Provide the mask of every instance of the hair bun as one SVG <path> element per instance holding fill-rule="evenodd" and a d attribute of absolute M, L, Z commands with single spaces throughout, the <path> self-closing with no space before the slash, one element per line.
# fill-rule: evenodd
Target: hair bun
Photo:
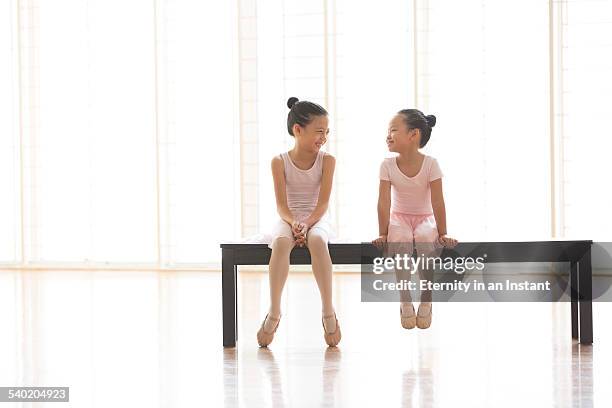
<path fill-rule="evenodd" d="M 294 97 L 290 97 L 287 102 L 287 105 L 290 110 L 299 100 L 298 98 Z"/>
<path fill-rule="evenodd" d="M 430 127 L 434 127 L 436 123 L 436 117 L 433 115 L 427 115 L 426 118 L 427 122 Z"/>

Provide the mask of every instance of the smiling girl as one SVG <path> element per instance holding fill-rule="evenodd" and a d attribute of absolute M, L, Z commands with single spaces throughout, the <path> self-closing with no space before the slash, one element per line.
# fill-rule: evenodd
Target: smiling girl
<path fill-rule="evenodd" d="M 437 118 L 432 115 L 425 115 L 417 109 L 406 109 L 398 112 L 390 121 L 386 141 L 390 152 L 398 153 L 396 157 L 387 158 L 381 163 L 378 207 L 379 237 L 372 242 L 380 247 L 387 243 L 393 243 L 394 250 L 412 256 L 415 245 L 419 256 L 423 255 L 436 256 L 443 246 L 455 246 L 458 241 L 447 236 L 445 204 L 442 189 L 442 172 L 436 159 L 419 151 L 429 140 Z M 421 293 L 421 301 L 416 315 L 408 291 L 400 291 L 400 313 L 402 326 L 407 329 L 417 327 L 424 329 L 430 327 L 432 316 L 432 292 L 427 290 Z M 421 279 L 431 280 L 431 271 L 420 269 Z M 398 275 L 398 279 L 411 278 Z"/>
<path fill-rule="evenodd" d="M 329 132 L 327 111 L 316 103 L 305 101 L 292 97 L 287 102 L 289 109 L 287 124 L 288 133 L 294 138 L 294 145 L 292 149 L 273 158 L 271 165 L 279 220 L 273 230 L 271 242 L 269 246 L 272 250 L 269 266 L 270 300 L 270 308 L 257 334 L 258 343 L 262 348 L 271 343 L 279 323 L 281 315 L 280 305 L 283 287 L 287 279 L 290 261 L 290 253 L 295 246 L 306 246 L 310 253 L 313 272 L 320 292 L 322 304 L 322 321 L 325 342 L 330 346 L 336 346 L 342 337 L 332 302 L 332 265 L 328 247 L 328 239 L 333 236 L 327 213 L 335 166 L 335 158 L 320 148 L 326 143 Z"/>

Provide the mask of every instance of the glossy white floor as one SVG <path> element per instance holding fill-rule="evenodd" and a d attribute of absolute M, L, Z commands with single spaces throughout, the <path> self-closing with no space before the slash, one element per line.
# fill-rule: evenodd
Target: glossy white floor
<path fill-rule="evenodd" d="M 255 334 L 267 307 L 267 274 L 241 272 L 239 280 L 239 340 L 237 349 L 222 349 L 220 272 L 163 272 L 17 271 L 0 271 L 0 385 L 70 386 L 70 403 L 19 405 L 24 406 L 119 407 L 234 407 L 281 406 L 303 407 L 332 406 L 431 407 L 599 407 L 612 406 L 612 303 L 594 303 L 595 345 L 579 346 L 570 336 L 569 303 L 541 303 L 457 303 L 435 304 L 432 328 L 425 330 L 402 330 L 397 303 L 360 303 L 359 274 L 335 274 L 335 305 L 344 336 L 338 348 L 327 348 L 323 340 L 318 292 L 311 273 L 291 272 L 285 294 L 284 313 L 275 339 L 269 349 L 258 349 Z"/>

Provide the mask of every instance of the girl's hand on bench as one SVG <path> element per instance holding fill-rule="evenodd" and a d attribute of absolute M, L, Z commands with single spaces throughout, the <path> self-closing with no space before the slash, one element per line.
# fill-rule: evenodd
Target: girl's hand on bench
<path fill-rule="evenodd" d="M 372 241 L 372 244 L 376 246 L 378 249 L 382 249 L 385 244 L 386 244 L 387 240 L 387 235 L 380 235 L 380 236 Z"/>
<path fill-rule="evenodd" d="M 438 242 L 442 245 L 446 247 L 452 248 L 457 245 L 458 241 L 456 239 L 449 237 L 445 234 L 441 234 L 438 239 Z"/>

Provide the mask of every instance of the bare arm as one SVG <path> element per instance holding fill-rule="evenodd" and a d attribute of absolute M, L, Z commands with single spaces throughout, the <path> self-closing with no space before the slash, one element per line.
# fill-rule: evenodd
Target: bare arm
<path fill-rule="evenodd" d="M 447 236 L 446 215 L 445 206 L 442 189 L 442 179 L 440 178 L 430 182 L 432 205 L 439 235 L 438 242 L 447 247 L 454 247 L 459 242 L 455 239 Z"/>
<path fill-rule="evenodd" d="M 441 236 L 447 234 L 445 204 L 443 195 L 442 184 L 442 179 L 440 178 L 430 182 L 431 196 L 431 201 L 435 219 L 437 226 L 438 230 L 438 234 Z"/>
<path fill-rule="evenodd" d="M 280 217 L 286 222 L 291 225 L 293 225 L 294 217 L 288 206 L 286 192 L 286 180 L 285 178 L 283 161 L 279 156 L 275 156 L 272 160 L 271 165 L 276 201 L 277 211 Z"/>
<path fill-rule="evenodd" d="M 438 235 L 442 236 L 446 235 L 446 207 L 444 204 L 444 195 L 442 192 L 442 179 L 440 178 L 433 181 L 429 184 L 431 188 L 431 205 L 434 211 L 434 217 L 436 220 L 436 224 L 438 227 Z"/>
<path fill-rule="evenodd" d="M 391 182 L 387 180 L 380 180 L 379 189 L 378 210 L 379 236 L 385 236 L 388 234 L 388 230 L 390 217 L 391 195 Z"/>
<path fill-rule="evenodd" d="M 323 164 L 321 184 L 317 204 L 312 213 L 303 221 L 307 226 L 309 228 L 321 219 L 327 210 L 328 208 L 332 187 L 336 161 L 334 157 L 328 154 L 323 157 Z"/>

